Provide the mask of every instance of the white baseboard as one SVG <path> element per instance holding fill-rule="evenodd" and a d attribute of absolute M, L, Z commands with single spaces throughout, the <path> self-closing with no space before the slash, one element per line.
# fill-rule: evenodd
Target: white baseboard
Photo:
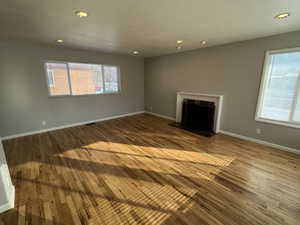
<path fill-rule="evenodd" d="M 13 186 L 11 187 L 12 189 L 9 194 L 9 198 L 8 202 L 0 206 L 0 213 L 4 212 L 10 209 L 14 208 L 15 202 L 15 187 Z"/>
<path fill-rule="evenodd" d="M 16 186 L 12 185 L 11 190 L 12 188 L 10 197 L 9 202 L 11 208 L 14 208 L 15 204 L 15 187 Z"/>
<path fill-rule="evenodd" d="M 230 136 L 253 142 L 256 143 L 271 147 L 281 150 L 294 153 L 296 154 L 300 154 L 300 150 L 292 148 L 285 146 L 280 145 L 265 141 L 249 137 L 241 135 L 226 131 L 222 130 L 219 131 L 219 132 L 224 134 Z M 171 120 L 175 120 L 176 119 L 171 117 L 165 116 L 160 114 L 147 111 L 144 112 L 146 113 L 163 118 Z"/>
<path fill-rule="evenodd" d="M 258 139 L 253 138 L 241 135 L 226 131 L 222 130 L 220 130 L 220 133 L 222 133 L 226 135 L 238 138 L 249 141 L 260 144 L 271 147 L 281 150 L 294 153 L 300 155 L 300 150 L 284 146 L 280 145 L 265 141 Z"/>
<path fill-rule="evenodd" d="M 145 113 L 153 115 L 159 117 L 166 119 L 173 120 L 171 121 L 175 121 L 175 118 L 167 116 L 160 114 L 147 111 L 145 111 Z"/>
<path fill-rule="evenodd" d="M 39 130 L 34 131 L 30 132 L 23 133 L 12 135 L 6 136 L 1 138 L 2 140 L 6 140 L 20 137 L 32 135 L 47 132 L 62 129 L 71 127 L 80 126 L 85 124 L 99 122 L 107 120 L 115 119 L 123 117 L 136 115 L 139 114 L 145 113 L 145 111 L 139 111 L 137 112 L 129 113 L 115 116 L 107 117 L 99 119 L 88 121 L 80 122 L 66 125 L 62 126 L 55 127 Z"/>
<path fill-rule="evenodd" d="M 0 213 L 4 212 L 12 208 L 10 203 L 8 202 L 0 206 Z"/>
<path fill-rule="evenodd" d="M 147 111 L 139 111 L 137 112 L 136 112 L 125 114 L 109 117 L 107 117 L 95 120 L 87 121 L 61 126 L 46 129 L 29 132 L 3 137 L 0 139 L 5 140 L 6 140 L 19 137 L 42 133 L 51 131 L 61 129 L 78 126 L 83 125 L 89 123 L 98 122 L 129 116 L 145 113 L 149 114 L 174 121 L 176 119 L 175 118 L 156 113 L 151 112 Z M 249 137 L 222 130 L 220 130 L 220 133 L 234 137 L 264 145 L 286 151 L 298 154 L 300 154 L 300 150 L 280 145 Z"/>

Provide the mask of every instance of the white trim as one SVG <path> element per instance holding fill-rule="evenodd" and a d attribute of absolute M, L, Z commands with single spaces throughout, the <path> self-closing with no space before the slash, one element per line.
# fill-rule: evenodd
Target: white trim
<path fill-rule="evenodd" d="M 9 197 L 8 202 L 7 202 L 4 204 L 0 206 L 0 213 L 4 212 L 10 209 L 14 208 L 15 204 L 15 188 L 13 185 L 11 188 L 10 195 L 7 197 Z"/>
<path fill-rule="evenodd" d="M 226 135 L 234 137 L 245 140 L 259 144 L 274 148 L 285 151 L 295 153 L 300 155 L 300 150 L 284 146 L 280 145 L 265 141 L 258 139 L 245 136 L 241 135 L 226 131 L 222 130 L 220 130 L 220 133 L 222 133 Z"/>
<path fill-rule="evenodd" d="M 0 206 L 0 213 L 1 213 L 10 209 L 14 208 L 15 204 L 15 189 L 14 185 L 11 185 L 10 188 L 10 190 L 5 190 L 6 199 L 7 197 L 8 201 L 6 203 Z M 10 180 L 10 177 L 9 178 Z"/>
<path fill-rule="evenodd" d="M 283 53 L 296 52 L 300 51 L 300 47 L 294 47 L 296 48 L 291 48 L 283 49 L 271 50 L 267 52 L 270 54 L 278 54 Z"/>
<path fill-rule="evenodd" d="M 220 96 L 224 96 L 222 95 L 208 94 L 201 93 L 187 92 L 177 92 L 177 94 L 187 95 L 200 96 L 198 95 L 208 97 L 219 98 Z"/>
<path fill-rule="evenodd" d="M 12 205 L 8 202 L 0 206 L 0 213 L 2 213 L 8 210 L 14 208 L 10 206 Z"/>
<path fill-rule="evenodd" d="M 10 209 L 14 208 L 15 204 L 15 188 L 12 184 L 10 187 L 10 190 L 5 190 L 6 199 L 7 197 L 8 201 L 6 203 L 0 206 L 0 213 L 4 212 Z"/>
<path fill-rule="evenodd" d="M 9 204 L 11 208 L 14 208 L 15 204 L 15 186 L 13 185 L 12 184 L 11 188 L 9 200 Z"/>
<path fill-rule="evenodd" d="M 300 155 L 300 150 L 280 145 L 265 141 L 249 137 L 241 135 L 226 131 L 222 130 L 219 131 L 219 132 L 226 135 L 238 138 L 249 141 L 259 144 L 275 148 L 281 150 L 294 153 Z M 147 111 L 145 111 L 145 113 L 153 115 L 159 117 L 175 121 L 175 118 L 162 115 L 162 114 L 155 113 Z"/>
<path fill-rule="evenodd" d="M 289 121 L 291 121 L 293 123 L 298 123 L 300 125 L 299 121 L 297 121 L 293 118 L 295 118 L 295 114 L 297 110 L 296 108 L 298 103 L 298 100 L 300 96 L 300 70 L 299 72 L 297 81 L 297 85 L 294 96 L 293 95 L 293 100 L 290 116 Z"/>
<path fill-rule="evenodd" d="M 261 80 L 259 89 L 259 93 L 257 103 L 255 116 L 255 120 L 257 120 L 260 116 L 258 115 L 261 115 L 261 111 L 264 97 L 264 90 L 267 85 L 267 81 L 268 76 L 264 75 L 270 72 L 269 71 L 271 63 L 271 58 L 269 57 L 270 53 L 267 51 L 265 54 L 264 65 Z"/>
<path fill-rule="evenodd" d="M 49 87 L 55 87 L 55 82 L 54 75 L 52 70 L 47 70 L 47 75 L 48 83 Z M 49 82 L 50 78 L 49 80 L 49 76 L 50 74 L 53 83 L 51 85 Z"/>
<path fill-rule="evenodd" d="M 138 111 L 136 112 L 124 114 L 108 117 L 103 118 L 89 121 L 80 122 L 66 125 L 39 130 L 30 132 L 22 133 L 14 135 L 10 135 L 8 136 L 2 137 L 2 140 L 6 140 L 20 137 L 32 135 L 47 132 L 62 129 L 71 127 L 80 126 L 85 124 L 99 122 L 107 120 L 115 119 L 123 117 L 136 115 L 139 114 L 145 113 L 145 111 Z"/>
<path fill-rule="evenodd" d="M 74 96 L 73 94 L 72 87 L 72 82 L 71 78 L 70 69 L 69 63 L 64 63 L 66 64 L 67 74 L 68 81 L 69 91 L 69 95 Z M 51 95 L 51 92 L 49 96 L 52 97 L 50 96 L 54 96 L 56 95 Z"/>
<path fill-rule="evenodd" d="M 284 121 L 278 120 L 274 120 L 266 118 L 261 117 L 261 112 L 263 107 L 265 94 L 265 90 L 268 85 L 269 81 L 269 75 L 271 71 L 272 57 L 270 56 L 278 54 L 296 52 L 300 52 L 300 47 L 296 47 L 296 48 L 283 49 L 277 50 L 267 51 L 266 50 L 264 63 L 259 92 L 256 109 L 255 117 L 255 121 L 269 123 L 271 124 L 284 126 L 296 128 L 300 128 L 300 124 L 296 121 L 292 121 L 290 120 L 286 122 Z M 299 73 L 297 84 L 297 88 L 295 91 L 295 95 L 293 99 L 293 104 L 293 108 L 297 102 L 297 100 L 300 88 L 300 75 Z M 291 113 L 294 113 L 293 109 Z"/>
<path fill-rule="evenodd" d="M 278 121 L 264 118 L 260 117 L 255 119 L 257 120 L 256 121 L 260 122 L 267 123 L 275 125 L 279 125 L 289 127 L 296 128 L 300 128 L 300 125 L 298 122 L 293 123 Z M 298 123 L 299 125 L 297 125 Z"/>
<path fill-rule="evenodd" d="M 145 113 L 159 117 L 166 119 L 170 119 L 169 120 L 175 121 L 175 118 L 167 116 L 161 114 L 155 113 L 149 111 L 145 111 Z"/>
<path fill-rule="evenodd" d="M 1 189 L 5 190 L 0 194 L 3 194 L 5 197 L 6 202 L 2 205 L 0 207 L 0 213 L 10 209 L 13 208 L 14 208 L 15 196 L 15 188 L 12 183 L 11 180 L 11 178 L 7 164 L 5 155 L 4 150 L 2 144 L 1 137 L 0 140 L 0 181 Z"/>

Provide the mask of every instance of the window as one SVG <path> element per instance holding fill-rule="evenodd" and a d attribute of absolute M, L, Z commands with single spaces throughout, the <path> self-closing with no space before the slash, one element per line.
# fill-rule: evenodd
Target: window
<path fill-rule="evenodd" d="M 68 72 L 67 65 L 64 63 L 46 63 L 47 80 L 48 84 L 49 92 L 51 96 L 70 95 L 69 81 L 68 76 Z M 54 83 L 54 79 L 55 81 L 55 86 Z"/>
<path fill-rule="evenodd" d="M 256 120 L 300 128 L 300 47 L 295 49 L 291 49 L 274 51 L 267 52 L 265 61 L 265 65 L 262 79 L 257 111 Z"/>
<path fill-rule="evenodd" d="M 104 94 L 107 93 L 118 93 L 120 89 L 119 68 L 116 66 L 112 66 L 92 64 L 75 63 L 53 62 L 46 62 L 45 65 L 47 73 L 47 79 L 50 96 L 71 95 L 75 96 L 82 95 Z"/>

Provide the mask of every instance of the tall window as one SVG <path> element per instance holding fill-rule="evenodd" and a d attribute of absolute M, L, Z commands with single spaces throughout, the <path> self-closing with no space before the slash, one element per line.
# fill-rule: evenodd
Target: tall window
<path fill-rule="evenodd" d="M 280 50 L 267 52 L 265 61 L 265 65 L 258 104 L 256 119 L 259 121 L 269 122 L 279 124 L 300 128 L 300 47 L 295 49 Z"/>
<path fill-rule="evenodd" d="M 47 62 L 45 64 L 47 75 L 47 79 L 50 96 L 73 95 L 90 95 L 95 94 L 114 93 L 118 93 L 120 90 L 119 67 L 115 66 L 111 66 L 91 64 L 75 63 L 53 62 Z M 55 85 L 53 84 L 55 79 Z"/>

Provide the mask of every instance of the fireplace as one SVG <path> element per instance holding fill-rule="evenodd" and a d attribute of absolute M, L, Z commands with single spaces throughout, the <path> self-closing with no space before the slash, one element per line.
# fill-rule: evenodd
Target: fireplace
<path fill-rule="evenodd" d="M 199 100 L 188 99 L 184 99 L 183 101 L 182 110 L 182 115 L 181 126 L 184 128 L 189 129 L 193 131 L 198 132 L 206 136 L 212 136 L 214 133 L 214 122 L 215 106 L 214 102 L 203 101 Z"/>
<path fill-rule="evenodd" d="M 176 121 L 176 123 L 173 123 L 174 126 L 189 130 L 196 133 L 206 136 L 211 136 L 219 132 L 220 128 L 221 113 L 222 109 L 223 97 L 222 95 L 216 95 L 196 93 L 182 92 L 178 92 L 177 95 Z"/>

